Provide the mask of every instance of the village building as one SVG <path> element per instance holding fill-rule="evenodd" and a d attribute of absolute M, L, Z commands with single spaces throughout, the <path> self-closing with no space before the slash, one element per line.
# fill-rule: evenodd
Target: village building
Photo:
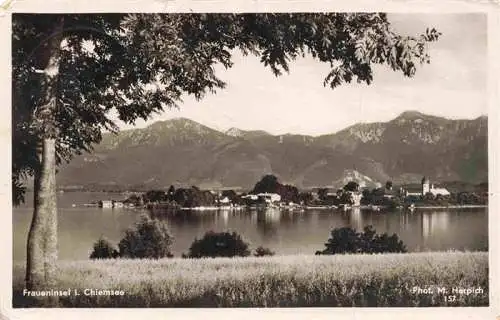
<path fill-rule="evenodd" d="M 241 196 L 242 199 L 245 199 L 254 201 L 258 200 L 259 197 L 257 195 L 253 194 L 249 194 L 247 195 Z"/>
<path fill-rule="evenodd" d="M 424 195 L 428 193 L 430 193 L 434 196 L 441 195 L 445 196 L 450 195 L 450 192 L 445 188 L 443 188 L 435 187 L 434 184 L 431 184 L 429 179 L 424 177 L 422 180 L 422 194 Z"/>
<path fill-rule="evenodd" d="M 424 176 L 421 181 L 420 187 L 414 186 L 405 186 L 400 188 L 400 193 L 406 197 L 411 196 L 424 196 L 428 193 L 430 193 L 434 196 L 440 195 L 445 196 L 450 195 L 450 192 L 446 188 L 440 187 L 435 187 L 434 184 L 431 184 L 430 179 Z"/>
<path fill-rule="evenodd" d="M 218 203 L 227 205 L 231 203 L 231 200 L 227 197 L 225 197 L 219 200 L 216 200 Z"/>
<path fill-rule="evenodd" d="M 105 208 L 123 208 L 125 205 L 123 201 L 109 200 L 102 200 L 98 202 L 98 207 Z"/>
<path fill-rule="evenodd" d="M 397 197 L 401 195 L 401 191 L 399 190 L 394 190 L 392 186 L 392 184 L 391 183 L 388 187 L 386 186 L 384 189 L 384 191 L 383 198 L 388 199 L 392 199 Z"/>
<path fill-rule="evenodd" d="M 112 208 L 113 206 L 113 201 L 111 200 L 101 200 L 103 201 L 99 201 L 98 206 L 102 208 Z"/>
<path fill-rule="evenodd" d="M 400 190 L 396 191 L 392 189 L 386 189 L 384 193 L 383 197 L 387 199 L 393 199 L 399 197 L 401 194 Z"/>
<path fill-rule="evenodd" d="M 258 193 L 257 196 L 264 199 L 266 203 L 274 203 L 279 202 L 281 201 L 281 197 L 279 194 L 273 193 Z"/>
<path fill-rule="evenodd" d="M 350 192 L 351 196 L 352 204 L 354 206 L 360 206 L 362 195 L 363 194 L 357 191 L 355 192 Z"/>
<path fill-rule="evenodd" d="M 122 208 L 124 207 L 124 203 L 121 201 L 113 201 L 113 207 L 116 208 Z"/>
<path fill-rule="evenodd" d="M 261 193 L 257 194 L 249 194 L 241 197 L 242 199 L 246 199 L 254 201 L 256 201 L 260 199 L 262 199 L 267 203 L 274 203 L 279 202 L 281 201 L 281 197 L 279 194 L 273 193 Z"/>

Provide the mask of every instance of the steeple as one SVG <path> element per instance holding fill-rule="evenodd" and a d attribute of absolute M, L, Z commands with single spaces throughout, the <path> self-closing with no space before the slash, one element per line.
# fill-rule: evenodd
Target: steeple
<path fill-rule="evenodd" d="M 423 196 L 429 192 L 430 192 L 430 180 L 426 177 L 424 176 L 421 181 L 422 183 L 422 196 Z"/>

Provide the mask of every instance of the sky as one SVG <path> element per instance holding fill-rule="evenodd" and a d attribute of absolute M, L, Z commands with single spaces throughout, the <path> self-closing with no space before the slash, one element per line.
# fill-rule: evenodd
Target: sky
<path fill-rule="evenodd" d="M 332 89 L 323 85 L 323 80 L 330 70 L 328 65 L 314 60 L 309 56 L 290 63 L 290 73 L 276 77 L 253 56 L 244 57 L 238 53 L 233 56 L 234 66 L 230 69 L 216 67 L 216 74 L 227 83 L 227 87 L 198 101 L 191 97 L 186 97 L 178 109 L 170 109 L 154 115 L 147 121 L 137 121 L 134 127 L 144 127 L 154 122 L 174 118 L 185 117 L 221 131 L 234 127 L 246 130 L 264 130 L 273 134 L 292 133 L 314 135 L 333 133 L 355 123 L 389 121 L 405 111 L 414 110 L 427 114 L 446 117 L 452 119 L 471 119 L 487 113 L 487 21 L 485 14 L 389 14 L 389 19 L 395 31 L 402 34 L 416 36 L 433 27 L 443 33 L 439 40 L 428 45 L 432 63 L 420 66 L 414 77 L 408 78 L 384 66 L 374 66 L 374 80 L 371 85 L 352 83 Z M 121 129 L 128 129 L 134 126 L 118 123 Z"/>

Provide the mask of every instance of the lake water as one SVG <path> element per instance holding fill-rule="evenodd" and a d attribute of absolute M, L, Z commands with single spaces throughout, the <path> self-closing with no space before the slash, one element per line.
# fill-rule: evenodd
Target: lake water
<path fill-rule="evenodd" d="M 178 256 L 187 252 L 195 237 L 201 238 L 206 231 L 235 231 L 242 235 L 253 249 L 261 245 L 269 248 L 280 255 L 297 254 L 313 254 L 318 250 L 323 250 L 331 230 L 336 227 L 348 226 L 360 230 L 367 225 L 373 225 L 378 233 L 397 233 L 410 251 L 442 251 L 451 249 L 464 250 L 485 250 L 488 246 L 488 208 L 474 209 L 420 210 L 413 211 L 375 212 L 356 210 L 345 212 L 326 210 L 308 210 L 304 212 L 270 211 L 266 212 L 246 211 L 193 212 L 183 217 L 171 217 L 165 218 L 175 239 L 172 248 L 174 255 Z M 79 205 L 93 201 L 108 199 L 122 200 L 123 196 L 116 194 L 92 193 L 66 193 L 58 195 L 59 217 L 59 258 L 65 260 L 88 259 L 93 244 L 102 234 L 116 244 L 121 239 L 124 231 L 134 223 L 145 210 L 127 209 L 108 209 L 79 207 L 73 208 L 72 203 Z M 28 194 L 27 204 L 13 210 L 13 257 L 15 261 L 25 260 L 26 254 L 26 241 L 32 214 L 32 195 Z"/>

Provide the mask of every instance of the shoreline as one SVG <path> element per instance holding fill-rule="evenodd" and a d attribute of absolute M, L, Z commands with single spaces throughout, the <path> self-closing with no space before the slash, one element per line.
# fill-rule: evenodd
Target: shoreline
<path fill-rule="evenodd" d="M 343 211 L 340 207 L 333 206 L 327 205 L 329 206 L 306 206 L 284 207 L 275 206 L 267 207 L 262 207 L 263 210 L 268 209 L 284 211 L 301 211 L 320 210 Z M 247 206 L 222 207 L 212 206 L 202 206 L 198 207 L 183 207 L 175 209 L 181 211 L 220 211 L 243 210 L 248 209 L 253 210 L 257 208 Z M 412 209 L 461 209 L 488 208 L 488 205 L 451 205 L 447 206 L 416 206 Z M 347 209 L 346 211 L 358 208 L 362 210 L 380 211 L 389 209 L 385 206 L 354 206 Z M 405 208 L 401 207 L 400 208 L 390 209 L 390 211 L 403 210 L 411 210 L 410 206 Z M 153 205 L 152 208 L 158 209 L 162 209 L 162 205 Z M 136 208 L 147 208 L 147 206 L 142 207 L 133 207 Z"/>
<path fill-rule="evenodd" d="M 477 208 L 488 208 L 488 205 L 450 205 L 448 206 L 415 206 L 414 209 L 458 209 Z"/>
<path fill-rule="evenodd" d="M 346 209 L 339 207 L 329 205 L 323 206 L 300 206 L 300 205 L 291 207 L 287 206 L 283 207 L 275 206 L 264 207 L 258 208 L 250 206 L 235 206 L 231 207 L 227 206 L 210 206 L 188 207 L 171 207 L 167 205 L 159 204 L 152 204 L 140 206 L 133 206 L 101 207 L 96 204 L 89 204 L 85 203 L 80 205 L 73 205 L 73 207 L 94 207 L 102 209 L 168 209 L 175 211 L 233 211 L 262 209 L 265 210 L 269 209 L 283 211 L 292 211 L 301 212 L 315 210 L 342 212 L 349 211 L 353 209 L 357 209 L 369 211 L 383 212 L 394 211 L 402 211 L 400 210 L 410 211 L 426 209 L 471 209 L 488 208 L 490 205 L 453 205 L 443 206 L 419 205 L 412 207 L 401 207 L 389 209 L 387 206 L 372 206 L 368 205 L 356 206 L 351 206 Z"/>

